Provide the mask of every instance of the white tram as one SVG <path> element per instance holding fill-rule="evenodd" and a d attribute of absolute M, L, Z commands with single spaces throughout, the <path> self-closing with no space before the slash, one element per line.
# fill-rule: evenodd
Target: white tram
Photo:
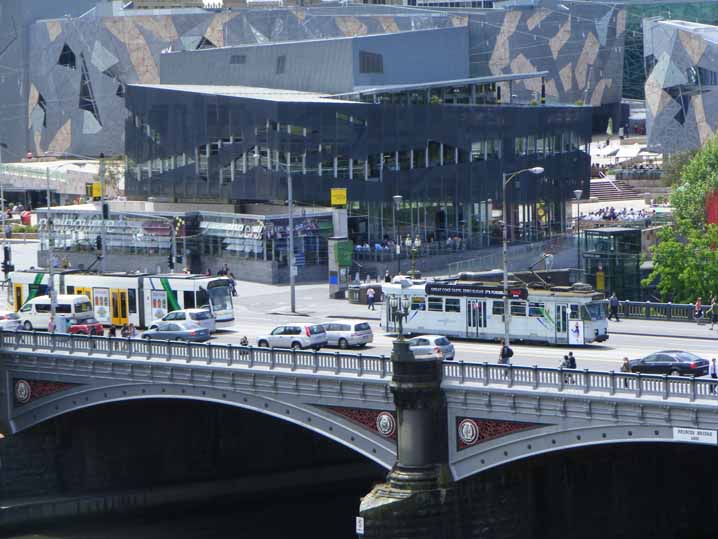
<path fill-rule="evenodd" d="M 381 325 L 388 331 L 398 331 L 398 324 L 393 318 L 391 304 L 404 299 L 404 304 L 409 306 L 409 312 L 403 323 L 403 333 L 408 334 L 427 333 L 471 339 L 496 340 L 504 336 L 504 305 L 502 284 L 494 282 L 466 281 L 455 279 L 428 281 L 397 277 L 394 282 L 382 285 L 385 299 Z M 586 285 L 531 288 L 522 283 L 512 282 L 509 287 L 510 305 L 510 339 L 514 340 L 542 343 L 580 345 L 608 340 L 606 311 L 607 303 L 603 295 Z"/>
<path fill-rule="evenodd" d="M 86 294 L 92 303 L 97 320 L 106 325 L 120 325 L 131 323 L 138 327 L 146 327 L 151 321 L 161 317 L 170 311 L 188 308 L 210 307 L 218 322 L 234 321 L 234 313 L 230 279 L 223 277 L 209 277 L 202 275 L 177 274 L 91 273 L 74 270 L 59 270 L 54 271 L 54 287 L 58 294 Z M 34 297 L 48 294 L 49 274 L 45 268 L 25 271 L 15 271 L 10 274 L 11 290 L 10 300 L 16 311 L 26 302 Z"/>

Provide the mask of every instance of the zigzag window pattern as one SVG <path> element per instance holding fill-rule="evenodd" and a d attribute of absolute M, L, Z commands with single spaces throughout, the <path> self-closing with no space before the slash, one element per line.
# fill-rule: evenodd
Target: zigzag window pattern
<path fill-rule="evenodd" d="M 81 66 L 82 74 L 80 87 L 79 108 L 86 111 L 91 112 L 99 124 L 102 125 L 102 124 L 96 102 L 93 88 L 89 76 L 89 74 L 84 56 L 81 53 Z"/>

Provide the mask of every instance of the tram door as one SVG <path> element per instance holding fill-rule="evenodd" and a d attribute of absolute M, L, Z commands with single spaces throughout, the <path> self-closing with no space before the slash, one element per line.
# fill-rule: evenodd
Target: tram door
<path fill-rule="evenodd" d="M 14 284 L 14 303 L 15 311 L 18 311 L 23 305 L 23 301 L 22 284 Z"/>
<path fill-rule="evenodd" d="M 469 338 L 476 338 L 480 337 L 484 328 L 486 328 L 487 319 L 486 310 L 486 305 L 485 301 L 476 299 L 467 299 L 466 320 L 466 336 Z"/>
<path fill-rule="evenodd" d="M 567 304 L 556 304 L 555 309 L 555 331 L 556 343 L 568 343 L 568 315 L 569 309 Z"/>
<path fill-rule="evenodd" d="M 127 290 L 113 289 L 110 290 L 111 298 L 112 325 L 123 325 L 128 323 L 128 305 L 127 296 L 128 298 Z"/>

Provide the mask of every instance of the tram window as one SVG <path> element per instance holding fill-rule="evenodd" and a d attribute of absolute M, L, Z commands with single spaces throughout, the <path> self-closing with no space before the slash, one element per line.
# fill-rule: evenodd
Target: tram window
<path fill-rule="evenodd" d="M 570 307 L 570 319 L 573 320 L 578 320 L 579 318 L 579 305 L 575 304 L 571 304 Z"/>
<path fill-rule="evenodd" d="M 411 310 L 426 310 L 426 305 L 425 298 L 421 297 L 412 297 Z"/>
<path fill-rule="evenodd" d="M 184 291 L 183 295 L 184 307 L 186 309 L 191 308 L 195 308 L 195 295 L 194 291 Z"/>
<path fill-rule="evenodd" d="M 428 297 L 428 311 L 443 311 L 443 298 L 439 297 Z"/>
<path fill-rule="evenodd" d="M 538 303 L 531 302 L 529 305 L 529 317 L 542 317 L 544 313 L 544 303 Z"/>
<path fill-rule="evenodd" d="M 511 301 L 511 316 L 526 316 L 526 302 L 520 301 Z"/>
<path fill-rule="evenodd" d="M 460 303 L 460 298 L 446 298 L 445 303 L 445 312 L 461 312 Z"/>
<path fill-rule="evenodd" d="M 495 315 L 503 315 L 504 313 L 504 306 L 503 301 L 494 301 L 493 303 L 492 310 L 492 314 Z"/>
<path fill-rule="evenodd" d="M 136 290 L 134 289 L 128 289 L 128 303 L 129 313 L 137 313 L 137 307 Z"/>
<path fill-rule="evenodd" d="M 202 307 L 209 304 L 209 296 L 205 288 L 200 288 L 196 293 L 196 303 L 195 305 L 201 308 Z"/>
<path fill-rule="evenodd" d="M 69 284 L 66 288 L 66 293 L 69 295 L 74 295 L 75 293 L 75 287 L 70 285 Z"/>

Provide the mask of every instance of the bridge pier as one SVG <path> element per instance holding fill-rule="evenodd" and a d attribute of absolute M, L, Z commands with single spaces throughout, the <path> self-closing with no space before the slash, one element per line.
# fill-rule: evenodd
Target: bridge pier
<path fill-rule="evenodd" d="M 405 537 L 438 539 L 459 537 L 461 522 L 457 493 L 448 466 L 448 433 L 446 399 L 441 388 L 442 376 L 442 360 L 433 358 L 415 358 L 407 342 L 400 338 L 394 342 L 392 357 L 393 376 L 390 386 L 396 407 L 397 421 L 397 460 L 385 483 L 376 486 L 361 502 L 360 511 L 363 527 L 360 537 L 382 538 Z"/>

